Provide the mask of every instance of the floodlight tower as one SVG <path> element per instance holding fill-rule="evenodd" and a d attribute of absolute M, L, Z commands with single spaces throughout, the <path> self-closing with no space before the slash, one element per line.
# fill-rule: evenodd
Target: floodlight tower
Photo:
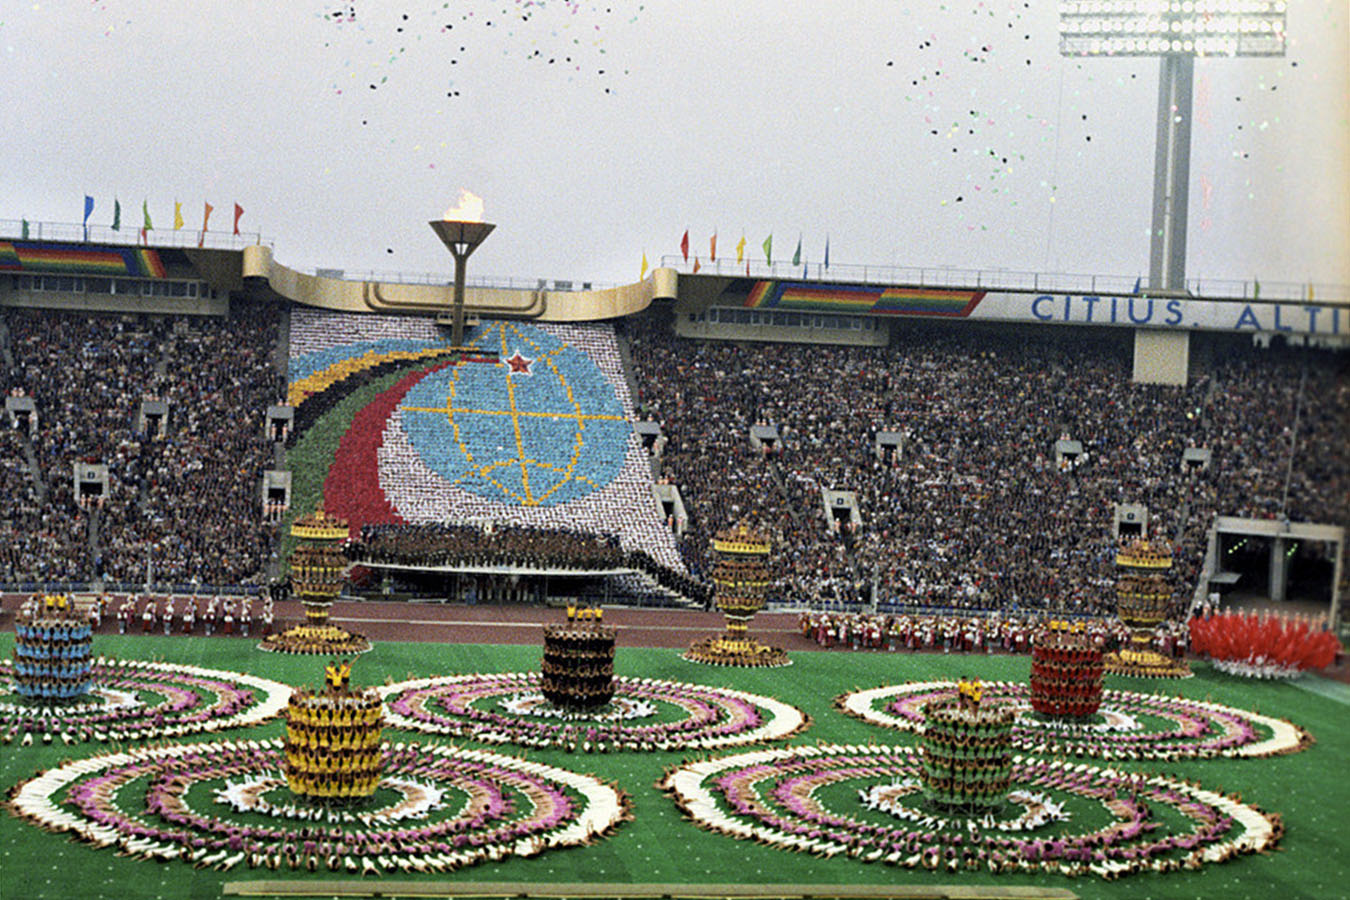
<path fill-rule="evenodd" d="M 1152 290 L 1185 290 L 1185 263 L 1194 58 L 1199 57 L 1284 56 L 1286 0 L 1060 0 L 1060 51 L 1063 56 L 1118 57 L 1157 56 L 1161 60 L 1157 115 L 1149 283 Z"/>

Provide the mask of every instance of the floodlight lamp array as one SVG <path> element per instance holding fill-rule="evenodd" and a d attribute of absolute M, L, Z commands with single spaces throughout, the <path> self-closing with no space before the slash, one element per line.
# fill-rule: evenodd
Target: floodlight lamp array
<path fill-rule="evenodd" d="M 1060 53 L 1067 56 L 1283 56 L 1286 44 L 1285 25 L 1287 3 L 1282 0 L 1082 0 L 1060 0 Z"/>

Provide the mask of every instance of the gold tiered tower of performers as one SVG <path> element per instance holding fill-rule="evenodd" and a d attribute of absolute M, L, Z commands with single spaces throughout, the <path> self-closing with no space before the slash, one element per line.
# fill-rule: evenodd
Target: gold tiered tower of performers
<path fill-rule="evenodd" d="M 293 691 L 287 707 L 284 774 L 291 792 L 310 802 L 328 806 L 349 805 L 370 796 L 379 786 L 383 768 L 382 732 L 383 708 L 379 693 L 371 688 L 353 690 L 350 685 L 351 664 L 345 660 L 328 663 L 325 673 L 326 686 L 320 694 L 306 688 Z"/>
<path fill-rule="evenodd" d="M 772 582 L 767 563 L 772 544 L 770 537 L 743 524 L 717 533 L 712 543 L 718 558 L 712 573 L 718 607 L 726 618 L 725 634 L 695 641 L 684 655 L 687 660 L 716 665 L 751 667 L 784 666 L 790 662 L 784 649 L 766 645 L 747 636 L 749 620 L 765 605 L 765 595 Z"/>
<path fill-rule="evenodd" d="M 1168 618 L 1173 598 L 1173 589 L 1165 574 L 1172 566 L 1172 551 L 1164 542 L 1136 539 L 1118 553 L 1115 563 L 1124 570 L 1116 582 L 1117 614 L 1131 632 L 1129 643 L 1115 652 L 1104 654 L 1104 670 L 1110 673 L 1138 677 L 1183 678 L 1192 674 L 1185 660 L 1172 659 L 1153 649 L 1152 640 L 1156 628 Z"/>
<path fill-rule="evenodd" d="M 339 545 L 350 535 L 347 520 L 327 514 L 321 507 L 292 523 L 291 532 L 302 543 L 294 551 L 290 560 L 292 592 L 302 603 L 306 617 L 305 623 L 267 637 L 259 644 L 259 648 L 268 651 L 302 654 L 351 655 L 368 651 L 372 646 L 366 637 L 329 624 L 329 612 L 343 585 L 348 562 Z"/>

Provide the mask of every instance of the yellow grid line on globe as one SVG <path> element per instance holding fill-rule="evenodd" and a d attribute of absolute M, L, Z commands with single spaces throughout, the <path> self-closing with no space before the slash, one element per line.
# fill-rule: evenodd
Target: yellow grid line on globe
<path fill-rule="evenodd" d="M 543 412 L 521 411 L 515 413 L 505 410 L 480 409 L 467 407 L 423 407 L 401 406 L 400 409 L 406 411 L 440 413 L 452 416 L 456 414 L 494 416 L 518 416 L 522 418 L 545 418 L 593 421 L 627 421 L 627 416 L 602 414 L 575 414 L 563 412 Z"/>

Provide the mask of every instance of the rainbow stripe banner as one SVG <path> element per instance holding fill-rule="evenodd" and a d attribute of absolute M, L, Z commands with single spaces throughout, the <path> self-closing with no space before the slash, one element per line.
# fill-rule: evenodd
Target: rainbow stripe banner
<path fill-rule="evenodd" d="M 766 281 L 757 281 L 750 291 L 744 304 L 746 308 L 773 309 L 827 313 L 956 317 L 968 317 L 984 297 L 986 292 L 907 287 L 880 287 L 857 285 L 824 285 L 817 283 Z"/>
<path fill-rule="evenodd" d="M 89 248 L 37 243 L 15 242 L 0 242 L 0 271 L 15 271 L 113 276 L 130 276 L 160 279 L 166 277 L 166 270 L 158 251 L 149 248 L 115 247 Z"/>

